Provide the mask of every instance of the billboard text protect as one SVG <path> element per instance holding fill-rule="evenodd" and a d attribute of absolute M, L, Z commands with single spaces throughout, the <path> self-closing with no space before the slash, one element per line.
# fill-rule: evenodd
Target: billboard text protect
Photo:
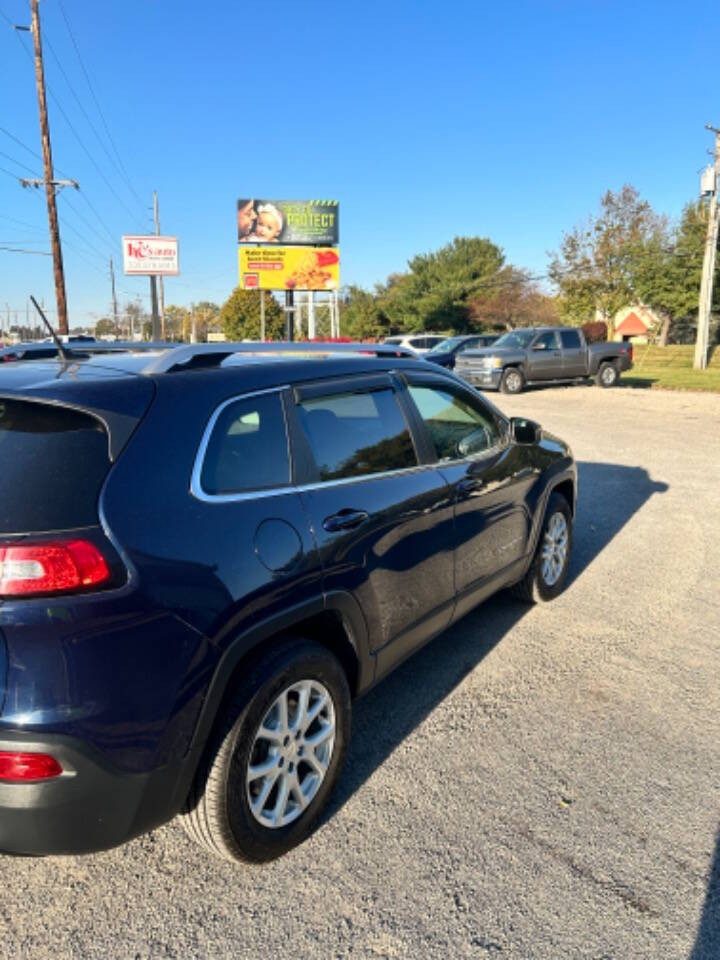
<path fill-rule="evenodd" d="M 339 205 L 337 201 L 325 200 L 270 200 L 243 198 L 238 200 L 237 218 L 238 242 L 242 244 L 271 243 L 281 245 L 308 245 L 333 246 L 339 243 Z"/>

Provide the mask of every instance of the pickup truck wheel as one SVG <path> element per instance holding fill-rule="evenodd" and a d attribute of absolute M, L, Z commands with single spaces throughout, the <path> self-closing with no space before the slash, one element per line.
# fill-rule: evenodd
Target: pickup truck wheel
<path fill-rule="evenodd" d="M 525 383 L 525 379 L 523 374 L 518 368 L 510 367 L 503 372 L 500 384 L 500 391 L 506 394 L 517 394 L 522 392 Z"/>
<path fill-rule="evenodd" d="M 206 849 L 226 859 L 259 862 L 274 859 L 300 843 L 312 831 L 340 774 L 350 734 L 350 694 L 345 672 L 336 658 L 323 646 L 300 638 L 288 638 L 247 672 L 223 708 L 181 817 L 188 834 Z"/>
<path fill-rule="evenodd" d="M 596 375 L 596 384 L 604 388 L 612 387 L 619 381 L 620 375 L 617 367 L 612 363 L 605 362 L 601 364 Z"/>
<path fill-rule="evenodd" d="M 511 588 L 514 595 L 527 603 L 547 602 L 559 595 L 564 588 L 569 566 L 572 544 L 573 522 L 570 508 L 563 495 L 552 493 L 549 500 L 533 561 L 523 579 Z"/>

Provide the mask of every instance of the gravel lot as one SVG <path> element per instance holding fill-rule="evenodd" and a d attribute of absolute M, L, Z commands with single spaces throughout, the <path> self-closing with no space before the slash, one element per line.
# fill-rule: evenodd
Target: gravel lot
<path fill-rule="evenodd" d="M 533 417 L 571 443 L 580 465 L 581 493 L 570 587 L 550 606 L 529 608 L 496 597 L 423 650 L 356 706 L 354 739 L 343 780 L 324 824 L 305 845 L 275 864 L 258 868 L 235 867 L 206 856 L 173 824 L 109 853 L 82 858 L 29 859 L 0 857 L 2 956 L 30 958 L 260 957 L 333 958 L 633 958 L 720 958 L 720 656 L 720 396 L 571 386 L 496 398 L 506 413 Z"/>

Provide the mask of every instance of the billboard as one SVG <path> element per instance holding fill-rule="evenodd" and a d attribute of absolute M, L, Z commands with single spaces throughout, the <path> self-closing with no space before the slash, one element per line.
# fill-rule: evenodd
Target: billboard
<path fill-rule="evenodd" d="M 239 265 L 240 285 L 243 289 L 325 291 L 339 289 L 340 250 L 331 248 L 275 247 L 257 247 L 239 246 Z"/>
<path fill-rule="evenodd" d="M 238 243 L 272 243 L 282 245 L 306 245 L 333 246 L 339 243 L 339 205 L 337 201 L 327 200 L 269 200 L 242 198 L 238 200 L 237 216 Z"/>
<path fill-rule="evenodd" d="M 177 275 L 179 271 L 178 250 L 178 237 L 152 236 L 122 236 L 124 272 L 127 275 Z"/>

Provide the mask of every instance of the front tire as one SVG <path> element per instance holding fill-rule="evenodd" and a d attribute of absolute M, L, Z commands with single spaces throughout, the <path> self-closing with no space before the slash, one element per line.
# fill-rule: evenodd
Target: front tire
<path fill-rule="evenodd" d="M 564 589 L 568 572 L 572 546 L 573 520 L 570 507 L 565 498 L 557 493 L 552 493 L 549 499 L 535 554 L 532 563 L 522 580 L 512 587 L 513 595 L 528 603 L 549 602 L 559 595 Z"/>
<path fill-rule="evenodd" d="M 601 387 L 608 388 L 616 385 L 621 377 L 618 369 L 613 363 L 605 362 L 600 365 L 596 377 L 596 384 Z"/>
<path fill-rule="evenodd" d="M 288 638 L 250 669 L 222 709 L 215 731 L 195 779 L 182 816 L 183 826 L 193 839 L 208 850 L 226 859 L 259 862 L 275 859 L 303 841 L 313 829 L 340 774 L 350 735 L 350 693 L 345 672 L 336 658 L 323 646 L 300 638 Z"/>
<path fill-rule="evenodd" d="M 519 394 L 523 390 L 525 383 L 525 379 L 521 370 L 511 367 L 503 371 L 500 383 L 500 392 L 507 394 Z"/>

